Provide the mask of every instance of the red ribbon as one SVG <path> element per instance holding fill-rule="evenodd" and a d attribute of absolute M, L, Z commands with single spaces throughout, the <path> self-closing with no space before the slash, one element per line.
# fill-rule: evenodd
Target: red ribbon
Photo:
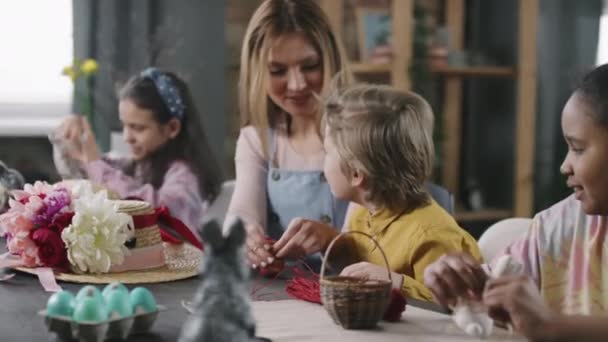
<path fill-rule="evenodd" d="M 163 207 L 156 208 L 153 214 L 133 216 L 133 220 L 135 229 L 139 229 L 155 225 L 159 225 L 162 240 L 174 244 L 182 243 L 183 241 L 177 238 L 165 230 L 167 226 L 172 229 L 187 241 L 199 249 L 203 251 L 203 246 L 190 229 L 180 220 L 172 216 L 166 206 L 161 206 Z"/>

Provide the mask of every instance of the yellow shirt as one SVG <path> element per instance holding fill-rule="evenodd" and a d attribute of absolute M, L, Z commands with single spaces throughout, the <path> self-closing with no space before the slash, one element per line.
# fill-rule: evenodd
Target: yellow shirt
<path fill-rule="evenodd" d="M 364 232 L 374 237 L 387 256 L 391 271 L 404 275 L 402 290 L 405 296 L 423 300 L 432 300 L 432 295 L 430 291 L 424 284 L 424 271 L 427 266 L 446 253 L 457 252 L 466 252 L 481 261 L 481 253 L 474 238 L 461 228 L 451 216 L 432 199 L 430 204 L 398 217 L 400 213 L 394 213 L 387 209 L 382 210 L 372 215 L 364 208 L 360 208 L 353 212 L 349 225 L 349 230 Z M 384 266 L 385 262 L 381 254 L 370 239 L 360 234 L 350 234 L 350 238 L 353 242 L 357 260 Z"/>

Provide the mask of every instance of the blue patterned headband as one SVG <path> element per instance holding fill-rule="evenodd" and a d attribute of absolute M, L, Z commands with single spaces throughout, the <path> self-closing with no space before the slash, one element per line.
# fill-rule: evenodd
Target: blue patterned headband
<path fill-rule="evenodd" d="M 153 67 L 150 67 L 141 72 L 141 77 L 149 78 L 155 85 L 162 99 L 172 116 L 177 118 L 181 121 L 184 117 L 185 111 L 185 106 L 178 89 L 169 76 L 158 69 Z"/>

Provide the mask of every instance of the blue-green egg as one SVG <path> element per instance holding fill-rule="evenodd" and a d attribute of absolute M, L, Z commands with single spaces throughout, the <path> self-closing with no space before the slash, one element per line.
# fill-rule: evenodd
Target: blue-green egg
<path fill-rule="evenodd" d="M 130 316 L 133 314 L 133 308 L 130 301 L 129 293 L 121 290 L 115 290 L 109 292 L 104 296 L 105 300 L 106 308 L 111 319 L 112 318 L 122 318 Z"/>
<path fill-rule="evenodd" d="M 145 288 L 141 287 L 137 287 L 131 291 L 130 296 L 130 301 L 132 306 L 135 313 L 146 312 L 146 313 L 153 312 L 157 310 L 156 300 L 150 291 Z"/>
<path fill-rule="evenodd" d="M 94 296 L 87 296 L 78 301 L 77 301 L 72 317 L 74 321 L 79 322 L 97 323 L 104 321 L 108 319 L 108 313 L 104 304 L 102 300 L 99 300 L 99 298 Z"/>
<path fill-rule="evenodd" d="M 127 287 L 121 283 L 117 282 L 115 282 L 108 285 L 104 288 L 102 292 L 102 296 L 103 296 L 105 300 L 109 294 L 114 291 L 119 291 L 123 292 L 127 296 L 129 295 L 129 291 Z"/>
<path fill-rule="evenodd" d="M 87 285 L 87 286 L 82 287 L 78 292 L 76 296 L 76 302 L 78 303 L 82 301 L 84 297 L 95 297 L 95 298 L 103 303 L 103 298 L 101 293 L 97 287 L 91 285 Z"/>
<path fill-rule="evenodd" d="M 74 295 L 68 291 L 61 291 L 55 293 L 48 298 L 46 310 L 47 310 L 47 315 L 57 317 L 72 317 L 73 311 L 74 311 L 75 301 Z"/>

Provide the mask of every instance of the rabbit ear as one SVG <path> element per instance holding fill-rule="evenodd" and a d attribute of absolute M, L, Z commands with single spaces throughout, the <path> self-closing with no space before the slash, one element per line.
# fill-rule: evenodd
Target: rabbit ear
<path fill-rule="evenodd" d="M 230 226 L 228 230 L 228 234 L 227 237 L 228 243 L 232 245 L 241 246 L 244 242 L 246 238 L 246 231 L 244 227 L 243 221 L 237 218 Z"/>
<path fill-rule="evenodd" d="M 214 250 L 218 250 L 224 247 L 224 239 L 222 235 L 221 227 L 215 220 L 211 220 L 204 225 L 201 232 L 201 237 L 205 243 L 209 246 Z"/>

